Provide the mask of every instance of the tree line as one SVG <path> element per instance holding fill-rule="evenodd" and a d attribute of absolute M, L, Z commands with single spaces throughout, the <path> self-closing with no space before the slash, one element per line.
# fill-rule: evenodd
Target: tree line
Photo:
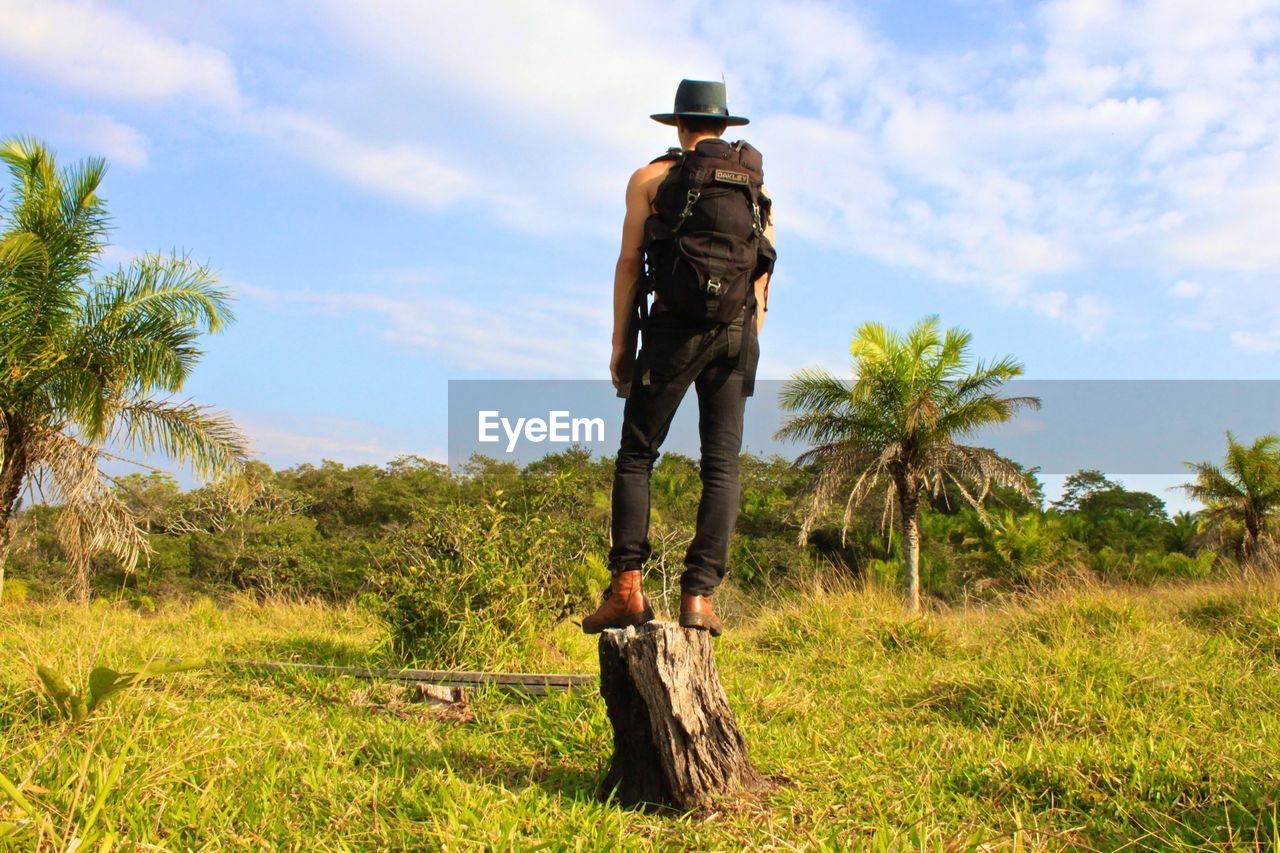
<path fill-rule="evenodd" d="M 280 470 L 253 461 L 240 473 L 188 491 L 163 472 L 135 473 L 114 479 L 114 496 L 139 525 L 149 547 L 134 567 L 107 550 L 92 557 L 88 581 L 97 594 L 153 597 L 238 591 L 259 595 L 298 594 L 343 601 L 377 589 L 391 567 L 436 542 L 440 553 L 477 562 L 485 536 L 510 523 L 527 537 L 510 558 L 542 578 L 548 594 L 566 614 L 604 584 L 613 461 L 573 447 L 521 467 L 478 455 L 459 471 L 420 457 L 403 457 L 385 465 L 307 464 Z M 1249 479 L 1269 466 L 1248 464 L 1249 454 L 1267 450 L 1233 443 L 1235 458 L 1188 483 L 1198 492 L 1213 484 L 1225 485 L 1204 512 L 1169 514 L 1158 495 L 1128 489 L 1097 471 L 1079 471 L 1068 478 L 1062 498 L 1043 506 L 1043 489 L 1035 474 L 1009 462 L 1019 486 L 994 484 L 976 507 L 953 484 L 923 495 L 919 510 L 921 585 L 929 595 L 952 599 L 1089 575 L 1106 580 L 1141 581 L 1200 576 L 1239 565 L 1260 550 L 1249 525 L 1264 527 L 1279 502 L 1272 482 L 1271 508 L 1254 521 L 1246 499 L 1236 515 L 1225 500 L 1232 495 L 1262 494 L 1267 487 Z M 814 481 L 822 475 L 820 464 L 743 454 L 741 511 L 731 555 L 732 579 L 746 589 L 783 588 L 811 572 L 832 570 L 898 584 L 905 567 L 904 539 L 884 517 L 883 502 L 896 485 L 884 481 L 850 514 L 843 503 L 813 509 Z M 67 594 L 84 583 L 60 536 L 61 505 L 37 502 L 18 516 L 10 561 L 11 575 L 41 597 Z M 692 536 L 700 486 L 697 460 L 672 452 L 659 458 L 652 477 L 654 573 L 678 575 L 684 547 Z M 450 526 L 477 528 L 476 554 L 448 535 Z"/>
<path fill-rule="evenodd" d="M 209 269 L 181 255 L 145 255 L 112 271 L 101 269 L 108 214 L 99 193 L 106 163 L 91 159 L 64 169 L 41 142 L 21 137 L 0 144 L 12 181 L 0 213 L 0 597 L 120 595 L 146 608 L 167 595 L 228 591 L 365 599 L 388 619 L 393 641 L 405 654 L 453 655 L 442 627 L 469 620 L 499 644 L 583 609 L 605 583 L 611 462 L 575 447 L 522 467 L 477 456 L 461 471 L 408 456 L 382 466 L 304 465 L 279 471 L 252 460 L 234 423 L 205 407 L 175 399 L 202 355 L 198 341 L 233 321 L 228 296 Z M 818 371 L 798 373 L 784 388 L 781 404 L 792 414 L 779 434 L 810 448 L 796 460 L 744 456 L 741 514 L 729 565 L 738 588 L 763 593 L 826 570 L 903 586 L 913 609 L 926 597 L 965 598 L 1084 576 L 1130 581 L 1193 577 L 1273 560 L 1269 524 L 1280 505 L 1280 438 L 1269 434 L 1246 444 L 1228 433 L 1224 462 L 1192 464 L 1185 490 L 1206 508 L 1170 517 L 1158 496 L 1128 490 L 1096 470 L 1075 473 L 1062 499 L 1045 508 L 1036 472 L 963 440 L 984 426 L 1007 420 L 1039 400 L 1002 394 L 1005 383 L 1023 372 L 1014 358 L 974 359 L 971 334 L 928 318 L 901 334 L 872 322 L 859 327 L 851 344 L 853 382 Z M 665 453 L 653 475 L 653 571 L 665 591 L 674 591 L 683 549 L 692 535 L 700 484 L 696 460 Z M 186 492 L 161 471 L 109 477 L 110 448 L 167 456 L 192 467 L 207 484 Z"/>

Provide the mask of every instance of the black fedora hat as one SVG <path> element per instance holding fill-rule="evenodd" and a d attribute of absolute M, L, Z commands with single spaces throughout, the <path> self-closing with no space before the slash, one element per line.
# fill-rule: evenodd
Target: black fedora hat
<path fill-rule="evenodd" d="M 677 117 L 684 116 L 717 119 L 721 119 L 731 126 L 748 124 L 749 120 L 744 117 L 730 115 L 727 108 L 726 88 L 724 82 L 683 79 L 680 83 L 676 92 L 673 112 L 654 114 L 650 118 L 667 125 L 675 125 Z"/>

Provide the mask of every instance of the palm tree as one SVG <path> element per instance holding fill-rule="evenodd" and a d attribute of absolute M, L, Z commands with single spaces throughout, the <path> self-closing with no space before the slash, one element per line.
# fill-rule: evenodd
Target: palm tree
<path fill-rule="evenodd" d="M 1182 485 L 1185 492 L 1206 505 L 1203 514 L 1210 530 L 1234 523 L 1244 529 L 1239 553 L 1244 560 L 1251 559 L 1268 536 L 1268 520 L 1280 507 L 1280 436 L 1269 434 L 1261 436 L 1248 446 L 1237 441 L 1228 430 L 1226 462 L 1221 468 L 1210 463 L 1184 463 L 1196 473 L 1194 482 Z"/>
<path fill-rule="evenodd" d="M 902 531 L 910 608 L 920 609 L 918 516 L 922 492 L 937 495 L 951 482 L 987 523 L 982 504 L 992 484 L 1006 486 L 1027 498 L 1032 494 L 1021 470 L 989 449 L 956 444 L 956 439 L 982 427 L 1007 421 L 1020 406 L 1039 407 L 1038 398 L 998 396 L 998 386 L 1022 373 L 1022 365 L 1007 357 L 989 364 L 972 364 L 967 352 L 972 334 L 954 327 L 941 334 L 937 316 L 929 316 L 918 323 L 903 337 L 876 322 L 860 326 L 850 347 L 857 379 L 851 385 L 821 370 L 804 370 L 787 383 L 780 396 L 782 407 L 795 413 L 776 434 L 779 439 L 803 441 L 812 447 L 797 459 L 797 465 L 813 464 L 817 472 L 811 487 L 811 504 L 800 535 L 803 541 L 820 513 L 839 495 L 844 499 L 843 530 L 847 530 L 856 508 L 882 483 L 887 483 L 882 517 L 888 526 L 896 503 Z"/>
<path fill-rule="evenodd" d="M 160 452 L 189 463 L 202 478 L 239 468 L 246 454 L 243 438 L 230 421 L 190 402 L 174 400 L 202 353 L 195 344 L 201 332 L 216 332 L 232 319 L 227 297 L 210 270 L 183 257 L 148 255 L 106 276 L 96 274 L 107 231 L 107 213 L 98 192 L 106 167 L 102 159 L 90 159 L 61 170 L 45 145 L 28 137 L 0 142 L 0 159 L 12 176 L 10 197 L 0 216 L 0 593 L 17 510 L 25 491 L 60 504 L 59 533 L 70 562 L 77 567 L 79 598 L 88 598 L 88 562 L 95 552 L 112 552 L 130 568 L 147 548 L 144 535 L 102 471 L 108 443 L 144 453 Z"/>
<path fill-rule="evenodd" d="M 1165 536 L 1166 550 L 1185 554 L 1189 556 L 1194 556 L 1200 532 L 1199 520 L 1195 514 L 1187 511 L 1180 511 L 1171 517 Z"/>

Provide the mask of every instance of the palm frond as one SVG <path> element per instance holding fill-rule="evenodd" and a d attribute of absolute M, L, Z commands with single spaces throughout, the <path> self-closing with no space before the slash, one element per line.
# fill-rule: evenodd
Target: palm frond
<path fill-rule="evenodd" d="M 101 447 L 80 441 L 61 430 L 44 431 L 33 444 L 32 457 L 39 470 L 39 480 L 44 498 L 62 505 L 57 524 L 59 538 L 70 561 L 83 568 L 93 554 L 104 551 L 117 556 L 128 570 L 132 570 L 140 556 L 149 550 L 144 531 L 140 529 L 132 512 L 118 497 L 101 471 Z"/>
<path fill-rule="evenodd" d="M 803 369 L 784 384 L 778 396 L 779 406 L 787 411 L 819 411 L 828 412 L 847 407 L 851 401 L 851 388 L 850 384 L 820 369 Z"/>
<path fill-rule="evenodd" d="M 99 157 L 86 159 L 64 170 L 61 176 L 61 182 L 64 188 L 62 196 L 62 214 L 64 221 L 72 225 L 78 222 L 85 222 L 87 218 L 94 217 L 101 208 L 101 202 L 97 194 L 107 169 L 106 160 Z"/>
<path fill-rule="evenodd" d="M 811 444 L 825 444 L 839 441 L 851 434 L 861 434 L 854 412 L 845 413 L 821 411 L 813 411 L 790 418 L 775 432 L 775 438 L 779 440 L 801 442 Z"/>
<path fill-rule="evenodd" d="M 190 326 L 203 331 L 217 332 L 234 320 L 229 294 L 217 285 L 217 276 L 209 267 L 192 262 L 189 257 L 154 254 L 147 254 L 109 276 L 95 290 L 86 307 L 87 324 L 103 331 L 148 322 L 166 321 L 176 326 Z"/>
<path fill-rule="evenodd" d="M 22 135 L 6 139 L 0 145 L 0 160 L 6 164 L 15 181 L 20 187 L 32 180 L 41 171 L 42 159 L 49 153 L 34 137 Z"/>
<path fill-rule="evenodd" d="M 193 404 L 142 399 L 126 403 L 117 413 L 121 426 L 122 438 L 132 447 L 147 453 L 161 452 L 170 457 L 190 464 L 200 477 L 211 478 L 240 470 L 248 456 L 247 440 L 230 419 Z"/>
<path fill-rule="evenodd" d="M 850 346 L 850 352 L 855 361 L 861 364 L 880 364 L 887 360 L 890 353 L 898 348 L 898 339 L 897 334 L 879 322 L 865 322 L 858 328 Z"/>
<path fill-rule="evenodd" d="M 934 424 L 940 434 L 959 437 L 970 434 L 984 427 L 991 426 L 1008 421 L 1022 408 L 1038 409 L 1040 400 L 1034 397 L 1002 397 L 987 393 L 980 396 L 973 396 L 963 401 L 952 401 Z"/>
<path fill-rule="evenodd" d="M 22 274 L 39 267 L 44 263 L 47 257 L 38 236 L 28 231 L 8 232 L 0 241 L 0 278 L 4 283 L 6 288 L 23 280 Z"/>
<path fill-rule="evenodd" d="M 1233 480 L 1220 468 L 1210 463 L 1183 463 L 1192 468 L 1196 478 L 1192 483 L 1184 484 L 1183 488 L 1187 496 L 1207 504 L 1217 504 L 1229 502 L 1243 502 L 1247 497 L 1243 486 Z"/>

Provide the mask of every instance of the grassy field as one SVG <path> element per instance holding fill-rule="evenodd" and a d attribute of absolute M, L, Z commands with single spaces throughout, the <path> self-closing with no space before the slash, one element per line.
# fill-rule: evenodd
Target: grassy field
<path fill-rule="evenodd" d="M 82 683 L 92 665 L 134 666 L 154 656 L 247 657 L 345 663 L 380 662 L 380 631 L 361 611 L 297 604 L 166 605 L 150 616 L 103 604 L 84 611 L 65 606 L 9 607 L 0 617 L 0 774 L 17 785 L 31 815 L 0 792 L 0 844 L 18 849 L 114 839 L 126 849 L 260 847 L 297 849 L 527 847 L 597 849 L 603 846 L 732 849 L 744 846 L 795 849 L 957 847 L 1280 846 L 1280 582 L 1125 591 L 1097 590 L 1064 594 L 1002 609 L 953 610 L 910 621 L 889 598 L 866 592 L 821 593 L 738 622 L 719 645 L 720 666 L 756 761 L 778 786 L 761 800 L 731 800 L 712 813 L 668 816 L 626 812 L 597 802 L 593 793 L 611 746 L 601 700 L 595 694 L 519 700 L 494 694 L 476 695 L 466 713 L 445 714 L 409 700 L 402 685 L 210 669 L 166 676 L 122 693 L 80 727 L 60 722 L 39 692 L 32 667 L 41 662 Z M 567 625 L 528 661 L 566 671 L 593 671 L 595 645 Z"/>

